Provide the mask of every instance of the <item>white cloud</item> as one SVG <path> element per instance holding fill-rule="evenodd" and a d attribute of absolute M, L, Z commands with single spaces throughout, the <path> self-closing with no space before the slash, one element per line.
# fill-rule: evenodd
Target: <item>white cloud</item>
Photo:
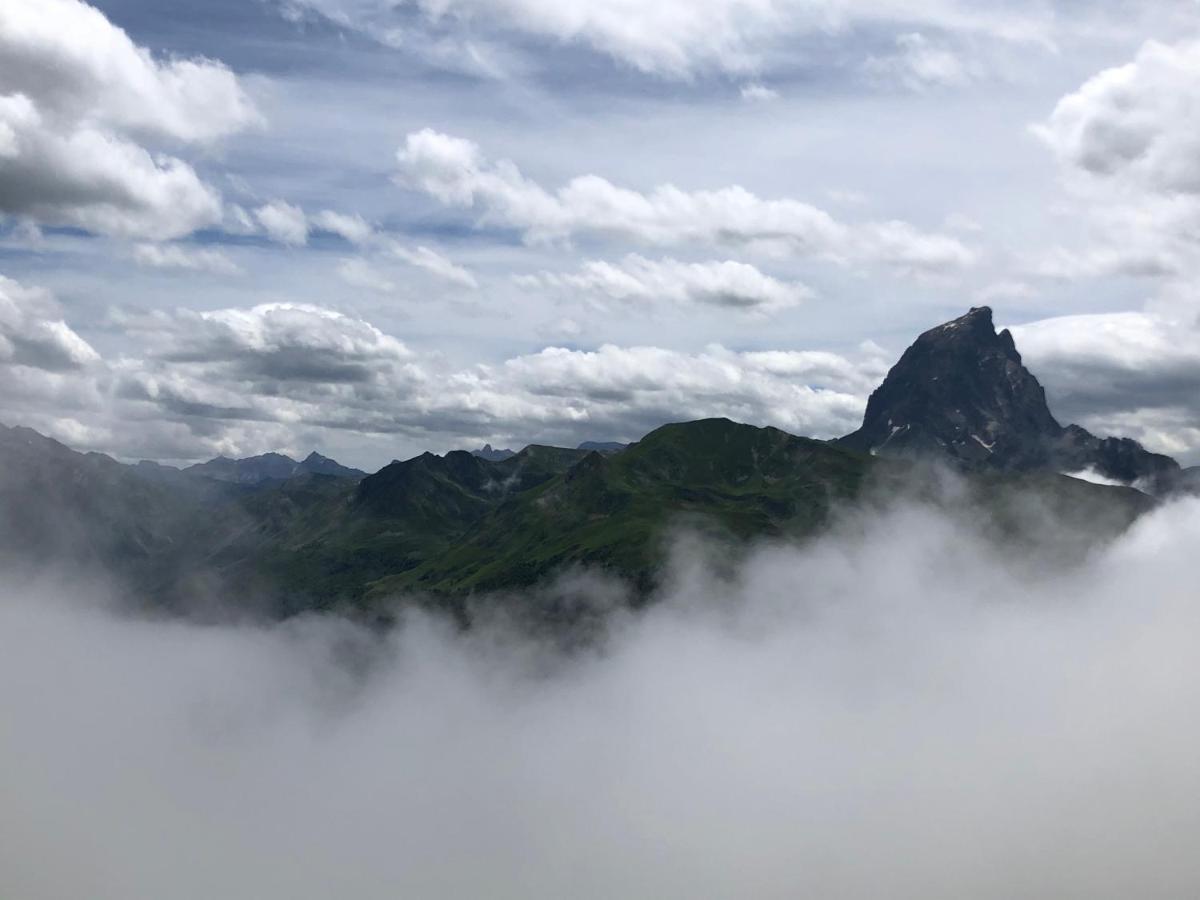
<path fill-rule="evenodd" d="M 1077 421 L 1100 434 L 1136 437 L 1155 450 L 1171 453 L 1185 452 L 1195 445 L 1195 434 L 1200 427 L 1200 399 L 1194 387 L 1200 383 L 1200 329 L 1193 317 L 1179 318 L 1150 312 L 1123 312 L 1056 317 L 1012 328 L 1013 333 L 1027 365 L 1046 386 L 1051 406 L 1063 421 Z"/>
<path fill-rule="evenodd" d="M 778 99 L 780 95 L 778 91 L 758 82 L 751 82 L 742 86 L 740 93 L 741 98 L 748 102 L 764 102 Z"/>
<path fill-rule="evenodd" d="M 1052 18 L 1036 3 L 1009 4 L 1001 10 L 961 0 L 916 4 L 890 0 L 662 0 L 650 4 L 625 0 L 416 0 L 413 4 L 438 26 L 461 25 L 464 32 L 478 34 L 481 27 L 502 33 L 515 31 L 569 45 L 585 45 L 641 72 L 668 78 L 690 78 L 707 71 L 754 75 L 805 37 L 819 37 L 863 27 L 905 27 L 909 30 L 925 28 L 1049 46 Z M 304 6 L 317 9 L 341 23 L 367 31 L 389 44 L 409 25 L 398 14 L 396 4 L 379 0 L 296 0 Z"/>
<path fill-rule="evenodd" d="M 61 128 L 46 120 L 31 100 L 23 95 L 0 96 L 0 210 L 30 218 L 47 225 L 72 226 L 99 233 L 159 240 L 175 238 L 221 221 L 221 200 L 215 191 L 202 182 L 191 167 L 177 158 L 155 155 L 135 143 L 105 131 L 89 127 Z"/>
<path fill-rule="evenodd" d="M 1096 484 L 1111 486 L 1126 486 L 1126 483 L 1118 480 L 1106 477 L 1092 468 L 1087 468 L 1079 471 L 1063 473 L 1070 477 Z"/>
<path fill-rule="evenodd" d="M 6 0 L 0 11 L 0 82 L 7 93 L 28 96 L 48 118 L 76 123 L 95 122 L 139 133 L 152 133 L 186 142 L 209 142 L 261 123 L 261 116 L 233 73 L 224 66 L 209 59 L 156 61 L 147 49 L 138 46 L 97 9 L 77 0 Z"/>
<path fill-rule="evenodd" d="M 1119 246 L 1107 241 L 1098 242 L 1079 250 L 1056 246 L 1032 261 L 1031 274 L 1052 279 L 1071 280 L 1112 276 L 1155 278 L 1180 273 L 1183 267 L 1182 259 L 1170 248 L 1144 240 L 1136 243 Z"/>
<path fill-rule="evenodd" d="M 140 344 L 140 356 L 126 355 L 116 367 L 117 394 L 127 419 L 184 423 L 195 431 L 198 448 L 236 433 L 244 445 L 262 449 L 268 436 L 284 442 L 294 429 L 326 429 L 361 434 L 403 434 L 430 446 L 457 446 L 483 436 L 568 443 L 598 434 L 634 439 L 664 422 L 706 416 L 723 416 L 825 437 L 846 433 L 859 423 L 867 395 L 888 367 L 878 348 L 866 348 L 851 356 L 819 352 L 766 351 L 737 352 L 715 345 L 694 353 L 651 347 L 604 346 L 588 351 L 553 347 L 500 362 L 455 369 L 437 354 L 421 355 L 361 319 L 322 308 L 298 305 L 267 305 L 253 308 L 124 316 L 118 321 Z"/>
<path fill-rule="evenodd" d="M 895 51 L 892 55 L 872 57 L 866 61 L 867 74 L 886 84 L 897 83 L 911 90 L 922 90 L 933 87 L 960 87 L 978 78 L 981 74 L 976 65 L 948 46 L 937 42 L 918 32 L 900 34 L 895 40 Z"/>
<path fill-rule="evenodd" d="M 40 288 L 26 286 L 0 274 L 0 423 L 29 425 L 50 434 L 69 437 L 63 426 L 77 416 L 107 418 L 105 367 L 97 351 L 64 320 L 63 311 L 50 293 Z"/>
<path fill-rule="evenodd" d="M 0 860 L 8 897 L 203 900 L 296 900 L 717 898 L 846 900 L 1179 899 L 1193 896 L 1200 872 L 1195 850 L 1200 618 L 1196 594 L 1200 502 L 1163 505 L 1074 566 L 996 545 L 978 519 L 905 503 L 850 520 L 850 526 L 802 544 L 783 539 L 732 558 L 723 545 L 676 543 L 662 591 L 636 613 L 622 609 L 623 593 L 598 577 L 577 577 L 537 590 L 477 598 L 481 621 L 467 630 L 409 608 L 396 629 L 368 628 L 325 613 L 275 625 L 200 623 L 111 612 L 94 578 L 68 584 L 0 578 L 0 706 L 5 714 Z M 558 653 L 543 628 L 532 635 L 486 618 L 485 610 L 540 610 L 566 597 L 596 625 L 585 648 Z M 1075 529 L 1032 511 L 1020 524 L 1061 535 Z"/>
<path fill-rule="evenodd" d="M 1200 40 L 1169 44 L 1147 40 L 1131 62 L 1102 71 L 1058 101 L 1049 117 L 1030 129 L 1055 154 L 1070 194 L 1082 204 L 1079 216 L 1090 224 L 1090 245 L 1079 250 L 1057 249 L 1038 265 L 1046 275 L 1073 278 L 1115 274 L 1157 277 L 1172 277 L 1194 269 L 1200 261 L 1200 61 Z"/>
<path fill-rule="evenodd" d="M 397 285 L 386 275 L 373 266 L 365 259 L 358 257 L 339 260 L 337 268 L 338 274 L 348 285 L 386 295 L 396 293 Z"/>
<path fill-rule="evenodd" d="M 465 288 L 474 289 L 478 288 L 478 282 L 474 275 L 467 269 L 454 263 L 446 257 L 434 250 L 425 246 L 410 248 L 391 240 L 388 244 L 388 251 L 392 256 L 431 273 L 442 279 Z"/>
<path fill-rule="evenodd" d="M 304 245 L 308 240 L 309 224 L 304 211 L 299 207 L 277 199 L 254 209 L 254 216 L 258 223 L 272 240 L 285 244 L 295 246 Z"/>
<path fill-rule="evenodd" d="M 310 226 L 316 229 L 336 234 L 353 244 L 360 245 L 369 242 L 374 236 L 374 227 L 360 216 L 340 213 L 330 210 L 325 210 L 308 218 Z"/>
<path fill-rule="evenodd" d="M 1148 40 L 1131 63 L 1101 71 L 1074 92 L 1060 99 L 1048 120 L 1033 128 L 1064 166 L 1096 178 L 1123 181 L 1154 192 L 1200 194 L 1200 42 L 1191 41 L 1173 45 Z"/>
<path fill-rule="evenodd" d="M 785 282 L 765 274 L 752 265 L 731 261 L 688 263 L 669 258 L 654 261 L 632 253 L 618 263 L 587 261 L 577 273 L 563 274 L 545 272 L 526 280 L 525 284 L 575 289 L 618 300 L 642 303 L 666 302 L 709 305 L 753 312 L 771 312 L 797 305 L 812 296 L 811 290 L 799 282 Z"/>
<path fill-rule="evenodd" d="M 100 360 L 96 351 L 66 324 L 53 297 L 44 289 L 27 287 L 0 274 L 0 365 L 28 367 L 53 372 L 78 369 Z"/>
<path fill-rule="evenodd" d="M 132 248 L 132 257 L 138 265 L 154 268 L 209 272 L 232 275 L 241 274 L 243 270 L 225 253 L 219 249 L 200 247 L 189 247 L 177 244 L 140 243 Z"/>
<path fill-rule="evenodd" d="M 922 231 L 903 221 L 884 221 L 849 225 L 838 221 L 823 210 L 795 199 L 763 200 L 741 187 L 689 192 L 664 184 L 647 194 L 617 186 L 597 175 L 579 176 L 552 193 L 524 176 L 511 161 L 489 162 L 475 143 L 427 129 L 409 134 L 398 153 L 402 182 L 454 207 L 481 209 L 483 222 L 520 229 L 532 242 L 562 240 L 578 233 L 608 234 L 648 244 L 694 243 L 723 246 L 757 246 L 840 262 L 879 262 L 905 269 L 933 271 L 958 270 L 975 262 L 975 254 L 954 237 Z"/>
<path fill-rule="evenodd" d="M 260 116 L 234 75 L 222 65 L 208 60 L 157 61 L 94 8 L 76 0 L 10 0 L 0 11 L 0 211 L 32 218 L 44 224 L 74 226 L 98 232 L 158 240 L 181 236 L 222 219 L 217 192 L 202 183 L 189 164 L 177 158 L 155 153 L 138 143 L 145 137 L 166 139 L 178 143 L 208 143 L 260 122 Z"/>

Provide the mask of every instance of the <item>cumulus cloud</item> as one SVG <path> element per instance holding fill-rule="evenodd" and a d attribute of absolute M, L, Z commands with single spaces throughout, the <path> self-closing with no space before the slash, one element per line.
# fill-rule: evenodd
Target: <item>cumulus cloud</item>
<path fill-rule="evenodd" d="M 1132 62 L 1102 71 L 1059 101 L 1047 121 L 1034 127 L 1034 132 L 1052 149 L 1061 163 L 1101 179 L 1126 179 L 1148 189 L 1166 193 L 1200 193 L 1200 42 L 1190 41 L 1171 46 L 1154 40 L 1145 43 Z"/>
<path fill-rule="evenodd" d="M 901 507 L 807 546 L 764 549 L 730 572 L 708 567 L 696 550 L 680 549 L 670 585 L 645 612 L 609 615 L 607 636 L 594 651 L 566 656 L 498 623 L 464 634 L 424 615 L 385 635 L 326 618 L 269 627 L 201 626 L 112 615 L 88 588 L 0 581 L 0 698 L 7 724 L 0 746 L 0 888 L 6 896 L 282 900 L 418 898 L 806 897 L 1005 900 L 1014 896 L 1170 900 L 1191 895 L 1200 878 L 1192 827 L 1199 813 L 1195 759 L 1200 615 L 1194 592 L 1200 508 L 1194 501 L 1161 507 L 1081 568 L 1032 571 L 980 539 L 973 525 L 918 507 Z M 560 587 L 602 610 L 620 593 L 582 578 Z"/>
<path fill-rule="evenodd" d="M 771 312 L 797 305 L 812 296 L 811 290 L 799 282 L 785 282 L 765 274 L 752 265 L 733 261 L 715 261 L 689 264 L 669 257 L 655 261 L 632 253 L 619 262 L 588 261 L 576 273 L 564 274 L 546 272 L 517 279 L 520 285 L 532 287 L 548 287 L 581 291 L 612 299 L 647 304 L 658 302 L 709 305 L 759 313 Z"/>
<path fill-rule="evenodd" d="M 66 324 L 57 305 L 50 294 L 42 289 L 26 287 L 15 281 L 0 275 L 0 364 L 24 366 L 53 372 L 78 369 L 99 359 L 97 352 Z"/>
<path fill-rule="evenodd" d="M 1194 321 L 1152 312 L 1127 312 L 1056 317 L 1012 328 L 1026 362 L 1046 386 L 1051 404 L 1062 419 L 1076 420 L 1100 433 L 1130 435 L 1165 453 L 1177 453 L 1191 449 L 1200 425 L 1200 401 L 1194 387 L 1200 383 L 1200 333 Z"/>
<path fill-rule="evenodd" d="M 65 322 L 62 309 L 51 293 L 41 288 L 27 286 L 0 274 L 0 422 L 29 424 L 54 434 L 63 434 L 63 426 L 74 421 L 73 416 L 102 414 L 104 410 L 104 365 L 97 351 Z"/>
<path fill-rule="evenodd" d="M 1147 40 L 1131 62 L 1099 72 L 1076 90 L 1060 99 L 1047 119 L 1030 127 L 1055 156 L 1070 192 L 1085 203 L 1088 221 L 1093 224 L 1092 246 L 1080 251 L 1057 250 L 1039 267 L 1055 277 L 1091 277 L 1113 274 L 1170 278 L 1192 270 L 1198 261 L 1196 234 L 1200 232 L 1200 84 L 1200 42 L 1189 40 L 1173 44 Z"/>
<path fill-rule="evenodd" d="M 275 381 L 323 382 L 360 381 L 369 378 L 375 366 L 404 360 L 411 355 L 404 345 L 363 320 L 329 309 L 303 304 L 273 303 L 250 308 L 148 315 L 124 320 L 127 327 L 146 336 L 153 354 L 170 362 L 220 367 L 228 366 L 234 377 Z"/>
<path fill-rule="evenodd" d="M 140 243 L 134 246 L 132 252 L 133 259 L 138 265 L 162 269 L 178 269 L 188 271 L 205 271 L 221 274 L 241 274 L 242 270 L 226 253 L 218 249 L 202 247 L 189 247 L 177 244 Z"/>
<path fill-rule="evenodd" d="M 455 446 L 479 438 L 571 444 L 599 433 L 632 440 L 666 421 L 719 415 L 829 438 L 856 426 L 868 395 L 887 367 L 879 348 L 869 346 L 849 356 L 813 351 L 733 351 L 715 345 L 695 354 L 653 347 L 603 346 L 594 350 L 551 348 L 494 363 L 455 368 L 438 355 L 422 355 L 358 318 L 318 307 L 272 304 L 253 308 L 122 316 L 117 322 L 141 343 L 142 353 L 114 363 L 115 391 L 126 417 L 184 423 L 207 442 L 229 430 L 253 428 L 274 436 L 282 429 L 321 428 L 359 434 L 403 434 L 428 446 Z"/>
<path fill-rule="evenodd" d="M 0 177 L 0 211 L 31 218 L 48 225 L 68 225 L 96 232 L 159 240 L 178 237 L 221 220 L 220 198 L 184 160 L 152 151 L 139 142 L 149 137 L 178 143 L 208 143 L 260 122 L 259 114 L 234 75 L 219 63 L 204 59 L 160 62 L 92 7 L 77 0 L 15 0 L 0 12 Z"/>
<path fill-rule="evenodd" d="M 401 183 L 427 193 L 449 206 L 480 210 L 482 222 L 518 229 L 532 242 L 563 240 L 579 233 L 607 234 L 652 245 L 691 243 L 720 246 L 757 246 L 844 263 L 875 262 L 922 271 L 956 270 L 973 264 L 976 255 L 956 238 L 943 234 L 923 232 L 907 222 L 889 221 L 846 225 L 815 206 L 793 199 L 765 200 L 738 186 L 690 192 L 666 184 L 645 193 L 617 186 L 597 175 L 578 176 L 552 193 L 527 177 L 510 161 L 491 162 L 473 142 L 426 129 L 409 134 L 398 154 Z"/>
<path fill-rule="evenodd" d="M 257 222 L 272 240 L 292 246 L 300 246 L 307 243 L 309 230 L 308 218 L 302 209 L 285 201 L 276 199 L 255 209 L 254 216 Z"/>

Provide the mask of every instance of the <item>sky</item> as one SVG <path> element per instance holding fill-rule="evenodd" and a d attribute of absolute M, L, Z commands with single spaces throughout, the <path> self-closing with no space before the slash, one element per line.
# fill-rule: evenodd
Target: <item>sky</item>
<path fill-rule="evenodd" d="M 1200 302 L 1193 287 L 1200 257 L 1200 5 L 1194 2 L 894 2 L 890 0 L 183 0 L 6 0 L 0 7 L 0 422 L 33 427 L 80 449 L 172 462 L 314 449 L 369 470 L 425 450 L 635 439 L 661 423 L 717 415 L 821 438 L 856 428 L 868 396 L 906 345 L 921 331 L 983 303 L 1009 328 L 1059 418 L 1200 463 Z"/>

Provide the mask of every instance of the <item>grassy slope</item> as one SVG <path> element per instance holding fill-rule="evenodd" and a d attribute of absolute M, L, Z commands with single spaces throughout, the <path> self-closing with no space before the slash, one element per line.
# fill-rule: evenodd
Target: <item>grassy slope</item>
<path fill-rule="evenodd" d="M 852 499 L 873 463 L 870 458 L 770 428 L 763 429 L 718 419 L 664 426 L 630 449 L 616 456 L 589 455 L 574 468 L 535 489 L 511 496 L 448 552 L 398 576 L 380 580 L 371 587 L 375 596 L 413 587 L 445 595 L 530 585 L 569 563 L 600 564 L 649 588 L 664 550 L 662 541 L 673 524 L 683 523 L 741 538 L 808 533 L 824 522 L 834 501 Z"/>

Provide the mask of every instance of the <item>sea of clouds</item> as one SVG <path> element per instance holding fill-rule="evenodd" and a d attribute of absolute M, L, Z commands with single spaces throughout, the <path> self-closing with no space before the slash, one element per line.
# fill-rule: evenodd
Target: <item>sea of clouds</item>
<path fill-rule="evenodd" d="M 767 545 L 733 567 L 712 568 L 704 544 L 681 542 L 667 589 L 646 611 L 609 614 L 604 636 L 570 650 L 497 621 L 465 633 L 434 616 L 414 612 L 387 634 L 319 617 L 276 625 L 208 624 L 131 616 L 92 581 L 50 577 L 0 586 L 0 897 L 12 900 L 313 900 L 329 898 L 935 898 L 1184 898 L 1200 893 L 1200 715 L 1200 500 L 1161 506 L 1115 542 L 1072 564 L 1024 566 L 956 519 L 915 504 L 878 512 L 807 546 Z M 612 590 L 585 579 L 577 587 L 603 604 Z"/>

